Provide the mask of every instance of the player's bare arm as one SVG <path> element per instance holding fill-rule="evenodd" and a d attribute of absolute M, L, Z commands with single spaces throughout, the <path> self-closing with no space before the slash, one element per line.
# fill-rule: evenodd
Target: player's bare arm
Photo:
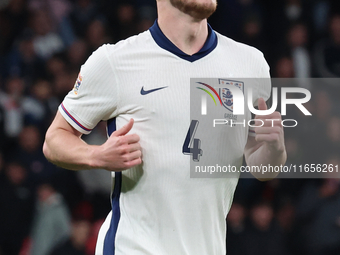
<path fill-rule="evenodd" d="M 139 142 L 139 136 L 136 134 L 128 134 L 132 127 L 134 122 L 132 118 L 126 125 L 114 132 L 104 144 L 99 146 L 86 144 L 81 138 L 82 133 L 73 128 L 64 118 L 59 112 L 58 112 L 53 122 L 47 131 L 43 148 L 44 154 L 49 161 L 61 167 L 72 170 L 91 169 L 101 168 L 111 171 L 121 171 L 132 167 L 141 164 L 141 148 Z"/>
<path fill-rule="evenodd" d="M 273 114 L 262 116 L 256 114 L 255 119 L 263 120 L 265 124 L 261 127 L 255 128 L 256 137 L 249 136 L 248 141 L 246 145 L 245 151 L 245 155 L 246 161 L 249 166 L 253 166 L 266 165 L 277 166 L 284 165 L 286 161 L 287 157 L 284 142 L 284 134 L 282 124 L 281 126 L 281 114 L 278 112 L 271 113 Z M 256 178 L 262 181 L 269 180 L 275 178 L 279 173 L 268 173 L 265 175 L 261 173 L 252 173 Z M 258 101 L 259 110 L 267 110 L 267 106 L 263 98 L 260 98 Z M 266 120 L 274 120 L 272 121 L 264 121 Z M 280 121 L 273 121 L 275 120 L 280 120 Z"/>

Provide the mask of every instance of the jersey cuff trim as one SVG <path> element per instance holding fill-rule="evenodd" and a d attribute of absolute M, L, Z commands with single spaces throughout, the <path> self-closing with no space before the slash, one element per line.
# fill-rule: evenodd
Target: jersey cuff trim
<path fill-rule="evenodd" d="M 248 137 L 249 136 L 255 137 L 256 135 L 255 131 L 251 129 L 249 129 Z"/>
<path fill-rule="evenodd" d="M 86 131 L 89 132 L 93 130 L 91 129 L 89 129 L 85 127 L 76 120 L 66 109 L 63 104 L 62 102 L 61 107 L 62 109 L 71 120 L 81 128 Z"/>

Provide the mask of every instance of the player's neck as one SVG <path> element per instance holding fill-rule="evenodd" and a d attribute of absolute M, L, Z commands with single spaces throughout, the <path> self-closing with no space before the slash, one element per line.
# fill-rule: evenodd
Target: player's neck
<path fill-rule="evenodd" d="M 188 55 L 192 55 L 198 52 L 203 46 L 208 36 L 207 19 L 200 20 L 196 20 L 188 15 L 181 12 L 172 6 L 170 4 L 168 1 L 158 1 L 158 24 L 160 28 L 167 38 L 181 50 Z"/>

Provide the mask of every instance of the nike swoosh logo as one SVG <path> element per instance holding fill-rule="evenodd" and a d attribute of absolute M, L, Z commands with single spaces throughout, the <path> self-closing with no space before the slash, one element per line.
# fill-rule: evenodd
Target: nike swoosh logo
<path fill-rule="evenodd" d="M 153 92 L 163 89 L 169 87 L 167 86 L 163 87 L 157 88 L 156 89 L 146 90 L 148 91 L 144 90 L 144 87 L 142 87 L 140 92 L 142 96 L 143 95 L 146 95 Z"/>

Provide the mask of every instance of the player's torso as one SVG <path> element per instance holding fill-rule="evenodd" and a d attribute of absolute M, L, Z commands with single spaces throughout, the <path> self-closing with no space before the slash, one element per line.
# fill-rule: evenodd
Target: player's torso
<path fill-rule="evenodd" d="M 251 73 L 252 68 L 247 67 L 247 57 L 238 55 L 232 48 L 228 50 L 221 46 L 217 46 L 215 50 L 203 58 L 193 62 L 184 60 L 177 56 L 158 47 L 149 35 L 149 42 L 142 52 L 134 52 L 135 49 L 117 56 L 118 60 L 115 64 L 116 81 L 119 85 L 119 101 L 116 121 L 117 129 L 125 124 L 130 118 L 134 118 L 135 124 L 132 131 L 140 135 L 142 148 L 146 152 L 143 156 L 144 167 L 152 166 L 149 171 L 159 171 L 164 168 L 171 174 L 186 176 L 190 173 L 169 166 L 178 165 L 186 166 L 190 161 L 190 156 L 186 156 L 183 152 L 183 146 L 192 120 L 190 114 L 190 78 L 224 78 L 229 79 L 254 77 L 257 73 Z M 228 144 L 239 154 L 243 155 L 243 147 L 247 138 L 244 128 L 235 128 L 219 134 L 208 134 L 216 137 L 217 142 L 226 145 L 223 141 L 223 137 L 229 137 Z M 202 137 L 206 136 L 205 131 L 198 128 L 197 133 L 203 132 Z M 230 136 L 236 140 L 231 146 Z M 237 140 L 244 139 L 237 145 Z"/>
<path fill-rule="evenodd" d="M 143 163 L 139 166 L 122 172 L 122 186 L 120 198 L 121 215 L 116 237 L 116 254 L 135 254 L 132 252 L 149 246 L 150 254 L 183 254 L 186 249 L 188 254 L 209 254 L 205 252 L 215 250 L 212 254 L 223 254 L 225 227 L 223 223 L 226 214 L 231 204 L 233 194 L 237 183 L 237 179 L 210 179 L 190 178 L 190 163 L 193 157 L 182 150 L 192 120 L 190 114 L 190 78 L 214 78 L 255 77 L 247 63 L 246 56 L 241 56 L 234 51 L 218 45 L 211 53 L 201 59 L 192 62 L 184 60 L 177 56 L 158 47 L 150 35 L 142 33 L 143 47 L 133 47 L 128 51 L 116 52 L 112 60 L 119 90 L 118 114 L 114 122 L 118 129 L 128 122 L 130 118 L 134 118 L 135 123 L 131 133 L 139 134 L 143 157 Z M 214 133 L 207 135 L 204 129 L 197 129 L 197 134 L 202 141 L 202 150 L 212 137 L 216 143 L 216 151 L 209 149 L 210 153 L 204 153 L 201 158 L 213 156 L 219 158 L 232 149 L 232 157 L 227 157 L 226 163 L 241 164 L 247 134 L 242 127 L 220 134 Z"/>

